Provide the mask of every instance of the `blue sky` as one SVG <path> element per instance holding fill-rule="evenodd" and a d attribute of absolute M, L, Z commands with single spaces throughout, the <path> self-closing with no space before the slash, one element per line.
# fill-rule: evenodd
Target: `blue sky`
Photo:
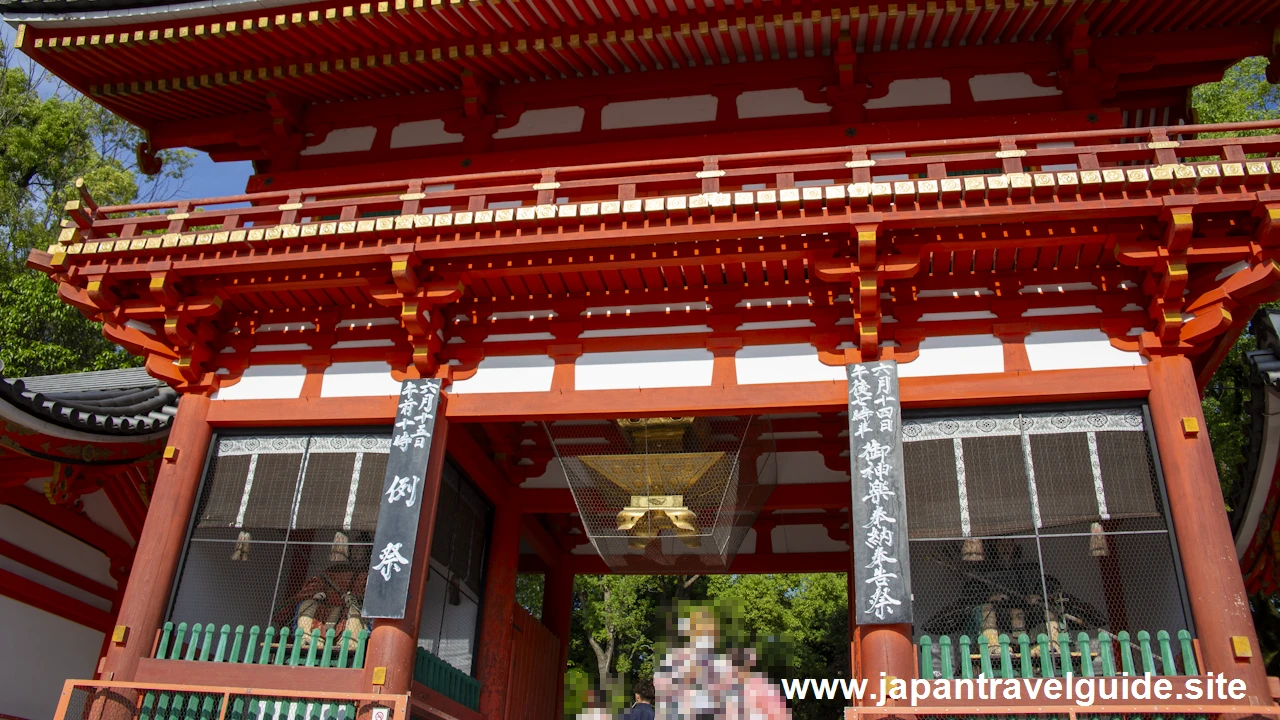
<path fill-rule="evenodd" d="M 174 199 L 192 199 L 240 194 L 244 191 L 248 178 L 252 173 L 252 166 L 250 162 L 214 163 L 206 153 L 199 153 L 181 189 L 175 194 Z M 11 47 L 15 37 L 15 30 L 6 23 L 0 23 L 0 41 L 7 47 Z"/>
<path fill-rule="evenodd" d="M 180 190 L 176 195 L 175 199 L 194 199 L 239 194 L 244 191 L 248 177 L 252 174 L 252 166 L 250 162 L 214 163 L 206 153 L 199 153 Z"/>

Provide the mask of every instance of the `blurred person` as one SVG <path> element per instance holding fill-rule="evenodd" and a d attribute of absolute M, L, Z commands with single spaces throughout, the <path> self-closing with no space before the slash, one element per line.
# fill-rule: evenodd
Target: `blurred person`
<path fill-rule="evenodd" d="M 623 713 L 624 720 L 655 720 L 655 694 L 654 683 L 649 680 L 640 680 L 634 688 L 634 705 Z"/>
<path fill-rule="evenodd" d="M 610 715 L 605 706 L 604 696 L 601 690 L 588 690 L 585 705 L 583 709 L 577 716 L 577 720 L 610 720 Z"/>

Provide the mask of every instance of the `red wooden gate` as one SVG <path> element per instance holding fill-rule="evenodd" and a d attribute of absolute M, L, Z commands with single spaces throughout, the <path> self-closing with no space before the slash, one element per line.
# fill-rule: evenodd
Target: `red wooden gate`
<path fill-rule="evenodd" d="M 513 641 L 512 664 L 508 681 L 505 720 L 560 720 L 564 709 L 556 707 L 560 687 L 564 680 L 559 661 L 560 657 L 559 640 L 548 629 L 517 604 L 513 617 Z"/>

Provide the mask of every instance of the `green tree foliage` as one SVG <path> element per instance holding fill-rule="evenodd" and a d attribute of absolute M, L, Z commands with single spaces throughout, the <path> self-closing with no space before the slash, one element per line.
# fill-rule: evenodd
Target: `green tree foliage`
<path fill-rule="evenodd" d="M 848 677 L 849 658 L 847 580 L 844 574 L 780 574 L 770 575 L 666 576 L 578 576 L 575 581 L 575 605 L 570 650 L 574 692 L 566 694 L 566 712 L 572 713 L 581 707 L 584 677 L 589 687 L 603 689 L 616 709 L 628 703 L 631 684 L 641 679 L 649 679 L 665 650 L 678 641 L 676 618 L 694 607 L 705 606 L 713 609 L 719 621 L 721 638 L 727 647 L 754 649 L 760 669 L 771 678 Z M 808 700 L 792 703 L 796 720 L 815 720 L 839 715 L 844 702 Z"/>
<path fill-rule="evenodd" d="M 1198 123 L 1242 122 L 1273 119 L 1277 117 L 1277 110 L 1280 106 L 1280 88 L 1269 83 L 1266 78 L 1268 59 L 1261 57 L 1246 58 L 1228 70 L 1220 82 L 1201 85 L 1193 89 L 1192 102 Z"/>
<path fill-rule="evenodd" d="M 177 191 L 194 155 L 186 151 L 164 152 L 165 171 L 151 178 L 139 174 L 133 148 L 143 138 L 140 130 L 69 89 L 7 47 L 0 45 L 0 182 L 0 358 L 7 376 L 70 372 L 132 365 L 138 361 L 101 337 L 98 327 L 58 300 L 54 283 L 23 267 L 30 249 L 47 247 L 57 240 L 65 202 L 78 196 L 72 184 L 81 176 L 95 199 L 104 205 L 161 199 Z"/>
<path fill-rule="evenodd" d="M 1248 443 L 1244 428 L 1249 421 L 1245 411 L 1249 398 L 1248 370 L 1244 355 L 1248 351 L 1256 348 L 1256 339 L 1246 330 L 1232 348 L 1206 387 L 1203 402 L 1203 409 L 1224 496 L 1229 498 L 1238 480 Z M 1239 62 L 1225 73 L 1222 81 L 1198 86 L 1192 91 L 1192 103 L 1198 121 L 1203 123 L 1242 122 L 1280 118 L 1280 88 L 1267 81 L 1268 59 L 1261 57 L 1252 57 Z"/>

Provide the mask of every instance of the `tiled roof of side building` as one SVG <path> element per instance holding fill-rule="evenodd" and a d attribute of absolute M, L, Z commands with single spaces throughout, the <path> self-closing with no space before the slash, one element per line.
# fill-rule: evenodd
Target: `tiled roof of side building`
<path fill-rule="evenodd" d="M 144 8 L 168 5 L 189 4 L 170 0 L 0 0 L 0 12 L 46 13 L 53 14 Z"/>
<path fill-rule="evenodd" d="M 36 419 L 67 429 L 108 436 L 134 437 L 151 435 L 169 430 L 177 410 L 178 393 L 170 387 L 151 377 L 141 368 L 124 369 L 12 379 L 0 379 L 0 401 Z"/>
<path fill-rule="evenodd" d="M 1247 436 L 1247 444 L 1239 478 L 1228 499 L 1232 508 L 1231 519 L 1233 532 L 1238 532 L 1246 516 L 1250 514 L 1250 501 L 1258 502 L 1266 497 L 1254 492 L 1254 486 L 1258 479 L 1260 464 L 1264 462 L 1265 439 L 1268 420 L 1268 395 L 1280 392 L 1280 311 L 1261 309 L 1251 319 L 1251 331 L 1257 339 L 1257 349 L 1247 352 L 1245 357 L 1246 369 L 1249 375 L 1250 399 L 1245 409 L 1249 416 L 1244 430 Z"/>

